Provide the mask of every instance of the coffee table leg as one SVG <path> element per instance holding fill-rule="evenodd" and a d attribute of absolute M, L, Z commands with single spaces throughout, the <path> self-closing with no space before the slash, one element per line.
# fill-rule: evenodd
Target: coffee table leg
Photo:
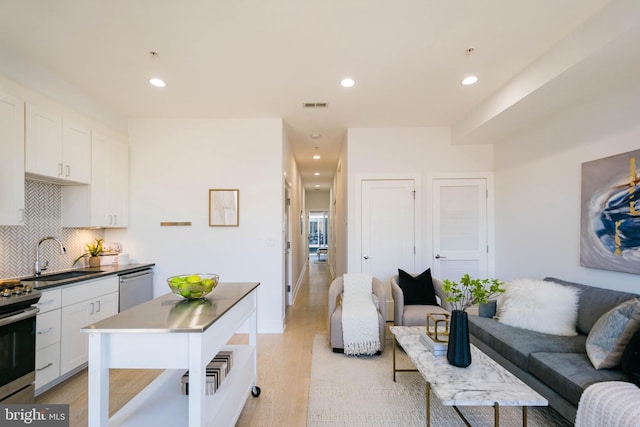
<path fill-rule="evenodd" d="M 494 425 L 495 427 L 499 427 L 499 404 L 496 402 L 494 405 Z"/>
<path fill-rule="evenodd" d="M 429 382 L 426 382 L 426 423 L 427 427 L 430 427 L 430 391 L 431 387 Z"/>
<path fill-rule="evenodd" d="M 396 338 L 394 335 L 393 342 L 393 381 L 396 382 Z"/>
<path fill-rule="evenodd" d="M 528 417 L 527 406 L 523 406 L 522 408 L 523 412 L 523 427 L 527 427 L 528 421 Z"/>

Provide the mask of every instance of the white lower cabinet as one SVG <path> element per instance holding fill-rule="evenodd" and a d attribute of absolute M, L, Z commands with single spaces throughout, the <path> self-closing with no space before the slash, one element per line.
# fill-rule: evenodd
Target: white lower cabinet
<path fill-rule="evenodd" d="M 44 291 L 37 305 L 40 311 L 37 316 L 36 325 L 36 390 L 60 376 L 60 349 L 61 289 L 52 289 L 54 290 Z"/>
<path fill-rule="evenodd" d="M 35 384 L 36 390 L 57 379 L 60 375 L 60 343 L 59 341 L 41 349 L 38 349 L 36 353 L 36 380 Z"/>
<path fill-rule="evenodd" d="M 103 279 L 96 280 L 85 284 L 62 289 L 63 306 L 61 312 L 61 341 L 65 344 L 61 346 L 61 360 L 60 369 L 61 376 L 80 366 L 88 361 L 88 335 L 80 332 L 81 328 L 116 314 L 118 310 L 118 290 L 119 284 L 117 275 Z"/>
<path fill-rule="evenodd" d="M 38 304 L 40 311 L 37 316 L 36 335 L 36 395 L 40 394 L 63 380 L 88 361 L 88 343 L 87 334 L 81 333 L 81 328 L 116 314 L 118 310 L 119 294 L 119 283 L 118 276 L 110 276 L 105 278 L 81 282 L 47 291 L 45 290 Z"/>

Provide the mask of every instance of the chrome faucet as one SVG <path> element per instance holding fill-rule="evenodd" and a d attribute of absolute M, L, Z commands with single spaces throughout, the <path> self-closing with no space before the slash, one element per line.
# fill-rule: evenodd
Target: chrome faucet
<path fill-rule="evenodd" d="M 43 242 L 49 240 L 55 240 L 59 245 L 61 254 L 66 254 L 66 249 L 60 240 L 54 237 L 44 237 L 38 241 L 36 248 L 36 259 L 35 261 L 34 272 L 37 277 L 41 274 L 42 270 L 46 270 L 48 265 L 48 261 L 46 262 L 44 267 L 40 267 L 40 247 Z"/>

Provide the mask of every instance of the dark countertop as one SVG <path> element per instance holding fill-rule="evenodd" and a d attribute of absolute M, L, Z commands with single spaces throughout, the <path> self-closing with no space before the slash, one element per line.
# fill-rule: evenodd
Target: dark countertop
<path fill-rule="evenodd" d="M 148 333 L 203 332 L 219 319 L 230 309 L 259 286 L 259 282 L 230 282 L 218 284 L 214 290 L 203 299 L 193 300 L 185 300 L 172 293 L 166 294 L 126 310 L 116 315 L 82 328 L 82 332 L 111 333 Z"/>
<path fill-rule="evenodd" d="M 102 265 L 98 267 L 89 267 L 52 272 L 42 275 L 40 280 L 22 281 L 24 279 L 31 278 L 34 276 L 26 276 L 18 278 L 22 284 L 30 284 L 36 289 L 43 290 L 75 283 L 83 281 L 115 275 L 122 275 L 148 269 L 154 266 L 156 263 L 135 263 L 137 264 L 119 265 Z M 71 271 L 87 272 L 87 275 L 69 278 L 64 280 L 48 281 L 47 276 Z"/>

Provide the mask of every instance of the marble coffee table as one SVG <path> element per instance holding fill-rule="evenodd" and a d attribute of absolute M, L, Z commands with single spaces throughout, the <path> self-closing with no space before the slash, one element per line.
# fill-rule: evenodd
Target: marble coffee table
<path fill-rule="evenodd" d="M 527 426 L 527 406 L 548 406 L 548 401 L 473 345 L 471 345 L 472 363 L 468 368 L 454 367 L 448 363 L 446 356 L 435 356 L 420 342 L 419 333 L 425 329 L 425 326 L 415 327 L 393 326 L 389 329 L 394 336 L 393 347 L 393 378 L 395 383 L 397 373 L 408 369 L 396 369 L 396 342 L 399 343 L 426 381 L 426 406 L 427 426 L 430 426 L 430 401 L 432 392 L 445 406 L 452 406 L 468 426 L 469 424 L 457 406 L 494 406 L 494 425 L 499 427 L 499 406 L 521 406 L 523 415 L 523 425 Z"/>

